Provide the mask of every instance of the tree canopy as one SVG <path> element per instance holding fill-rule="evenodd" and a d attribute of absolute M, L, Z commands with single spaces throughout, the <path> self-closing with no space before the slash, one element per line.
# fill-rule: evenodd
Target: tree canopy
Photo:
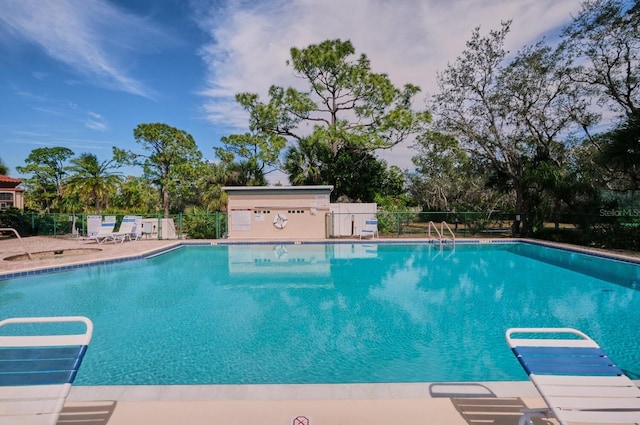
<path fill-rule="evenodd" d="M 117 167 L 113 160 L 103 161 L 99 161 L 95 154 L 85 153 L 71 160 L 71 164 L 67 169 L 69 173 L 73 173 L 65 180 L 65 190 L 72 193 L 80 199 L 85 210 L 89 207 L 101 214 L 103 207 L 108 206 L 110 201 L 116 193 L 121 181 L 120 174 L 114 171 Z"/>
<path fill-rule="evenodd" d="M 438 76 L 439 91 L 433 97 L 433 108 L 437 114 L 436 129 L 458 139 L 462 148 L 477 162 L 491 168 L 493 176 L 502 187 L 512 189 L 516 196 L 515 212 L 525 216 L 533 210 L 531 195 L 539 183 L 537 173 L 543 163 L 547 167 L 561 167 L 566 156 L 562 136 L 580 122 L 588 123 L 590 119 L 585 102 L 580 99 L 568 73 L 568 69 L 560 51 L 540 43 L 523 48 L 509 61 L 504 45 L 512 22 L 503 22 L 500 30 L 491 30 L 488 35 L 482 37 L 479 27 L 475 29 L 462 54 Z M 525 221 L 525 233 L 529 230 Z M 435 144 L 442 139 L 434 139 Z"/>
<path fill-rule="evenodd" d="M 160 188 L 164 215 L 169 218 L 170 208 L 170 189 L 192 184 L 195 180 L 195 171 L 202 158 L 202 154 L 198 149 L 192 136 L 184 130 L 180 130 L 163 123 L 153 123 L 149 124 L 140 124 L 134 129 L 133 134 L 136 141 L 148 154 L 138 154 L 113 147 L 115 161 L 125 164 L 141 166 L 143 170 L 145 177 L 155 184 Z"/>
<path fill-rule="evenodd" d="M 338 184 L 337 177 L 330 172 L 345 154 L 356 154 L 364 158 L 379 149 L 391 148 L 424 130 L 431 119 L 430 112 L 413 110 L 414 97 L 420 92 L 419 87 L 408 83 L 401 88 L 394 86 L 387 74 L 373 72 L 368 57 L 363 54 L 355 57 L 355 49 L 351 42 L 335 39 L 301 48 L 294 47 L 290 50 L 291 58 L 287 63 L 306 86 L 304 90 L 273 85 L 268 90 L 268 102 L 262 102 L 256 93 L 240 93 L 235 98 L 249 114 L 250 133 L 223 138 L 224 147 L 217 149 L 218 156 L 227 160 L 239 156 L 255 163 L 275 166 L 280 161 L 280 154 L 288 139 L 290 144 L 284 160 L 284 169 L 291 173 L 290 179 L 293 184 L 312 181 L 337 186 L 335 196 L 342 196 L 342 186 L 347 191 L 357 189 Z"/>
<path fill-rule="evenodd" d="M 25 182 L 30 191 L 32 200 L 37 203 L 36 207 L 45 211 L 49 212 L 58 208 L 63 196 L 62 189 L 63 180 L 67 173 L 67 161 L 75 154 L 72 150 L 62 147 L 55 147 L 51 148 L 37 148 L 32 151 L 25 160 L 26 165 L 16 167 L 18 172 L 30 175 Z"/>

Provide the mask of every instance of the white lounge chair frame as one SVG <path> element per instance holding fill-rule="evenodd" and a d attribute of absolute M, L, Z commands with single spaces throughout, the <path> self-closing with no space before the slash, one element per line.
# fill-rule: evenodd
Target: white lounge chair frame
<path fill-rule="evenodd" d="M 41 323 L 70 322 L 83 322 L 86 329 L 84 333 L 60 335 L 0 335 L 0 425 L 16 424 L 25 425 L 52 425 L 56 424 L 92 336 L 93 324 L 88 318 L 79 316 L 59 317 L 10 318 L 0 322 L 0 328 L 6 325 L 15 325 Z"/>
<path fill-rule="evenodd" d="M 364 237 L 370 237 L 373 239 L 379 237 L 378 228 L 378 219 L 366 219 L 364 226 L 361 230 L 359 236 L 361 240 Z"/>
<path fill-rule="evenodd" d="M 134 216 L 125 216 L 121 222 L 120 227 L 118 231 L 112 233 L 112 238 L 115 242 L 119 241 L 122 243 L 126 240 L 131 241 L 135 239 L 139 239 L 139 234 L 142 234 L 139 230 L 139 226 L 141 225 L 141 218 Z"/>
<path fill-rule="evenodd" d="M 106 216 L 103 221 L 100 222 L 100 226 L 95 233 L 95 229 L 91 231 L 88 236 L 80 239 L 82 241 L 86 242 L 95 240 L 98 244 L 102 244 L 110 240 L 115 241 L 114 230 L 116 222 L 115 216 Z M 90 216 L 91 221 L 90 224 L 92 226 L 96 226 L 95 221 L 98 216 Z"/>
<path fill-rule="evenodd" d="M 507 341 L 518 360 L 545 401 L 549 408 L 526 410 L 519 421 L 519 425 L 532 424 L 532 417 L 548 417 L 551 412 L 562 425 L 577 422 L 602 424 L 617 423 L 640 424 L 640 389 L 626 376 L 600 348 L 597 343 L 585 334 L 572 328 L 513 328 L 506 331 Z M 529 334 L 529 338 L 513 336 Z M 555 337 L 542 338 L 547 335 L 555 334 Z M 566 336 L 562 339 L 557 338 L 562 334 Z"/>

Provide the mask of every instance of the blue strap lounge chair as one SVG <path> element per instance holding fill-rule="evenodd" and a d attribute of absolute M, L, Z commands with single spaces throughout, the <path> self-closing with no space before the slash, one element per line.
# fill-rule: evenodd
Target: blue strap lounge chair
<path fill-rule="evenodd" d="M 0 424 L 20 424 L 55 425 L 57 421 L 92 336 L 93 326 L 91 321 L 84 317 L 70 316 L 64 317 L 13 318 L 0 321 Z M 82 322 L 86 332 L 65 334 L 51 333 L 34 335 L 33 331 L 38 330 L 56 322 Z"/>
<path fill-rule="evenodd" d="M 533 424 L 532 417 L 547 417 L 551 414 L 563 425 L 574 423 L 604 424 L 619 423 L 640 424 L 640 389 L 624 374 L 592 339 L 580 331 L 569 328 L 513 328 L 506 331 L 507 341 L 514 354 L 547 404 L 549 409 L 539 409 L 525 410 L 518 424 Z"/>
<path fill-rule="evenodd" d="M 99 227 L 95 228 L 96 224 L 95 221 L 98 216 L 91 216 L 92 221 L 88 224 L 95 227 L 90 231 L 88 236 L 81 239 L 86 242 L 91 241 L 95 241 L 99 244 L 102 244 L 111 240 L 115 242 L 114 229 L 116 224 L 116 220 L 115 216 L 109 216 L 105 217 L 104 221 L 99 223 Z"/>
<path fill-rule="evenodd" d="M 360 232 L 360 240 L 364 237 L 371 237 L 372 239 L 378 237 L 378 223 L 377 219 L 366 219 L 363 227 Z"/>
<path fill-rule="evenodd" d="M 141 219 L 135 216 L 125 216 L 123 219 L 117 232 L 113 232 L 112 237 L 115 242 L 119 241 L 122 243 L 126 240 L 132 241 L 139 238 L 137 229 L 138 223 Z"/>

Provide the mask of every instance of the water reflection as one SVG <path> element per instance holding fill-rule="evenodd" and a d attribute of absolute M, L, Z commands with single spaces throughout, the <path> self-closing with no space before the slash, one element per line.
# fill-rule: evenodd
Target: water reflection
<path fill-rule="evenodd" d="M 640 307 L 640 292 L 509 251 L 509 247 L 463 246 L 442 248 L 436 244 L 371 244 L 347 243 L 306 245 L 238 245 L 182 249 L 148 260 L 58 274 L 1 285 L 0 292 L 4 315 L 80 313 L 93 319 L 97 331 L 78 383 L 89 384 L 172 384 L 444 381 L 526 379 L 504 341 L 504 329 L 515 326 L 569 326 L 583 329 L 602 344 L 623 369 L 636 370 L 640 360 L 632 354 L 640 352 L 637 324 Z M 132 353 L 130 347 L 142 339 L 154 349 Z"/>

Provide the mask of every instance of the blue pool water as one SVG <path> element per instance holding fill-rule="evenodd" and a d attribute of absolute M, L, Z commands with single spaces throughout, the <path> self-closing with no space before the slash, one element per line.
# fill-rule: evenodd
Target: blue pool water
<path fill-rule="evenodd" d="M 505 342 L 504 333 L 508 327 L 574 326 L 592 336 L 634 380 L 640 377 L 640 266 L 527 244 L 460 245 L 440 249 L 437 244 L 395 244 L 372 244 L 234 245 L 184 247 L 153 258 L 44 275 L 0 281 L 0 317 L 58 315 L 84 315 L 94 320 L 94 336 L 75 384 L 83 385 L 412 382 L 522 380 L 527 379 Z"/>

